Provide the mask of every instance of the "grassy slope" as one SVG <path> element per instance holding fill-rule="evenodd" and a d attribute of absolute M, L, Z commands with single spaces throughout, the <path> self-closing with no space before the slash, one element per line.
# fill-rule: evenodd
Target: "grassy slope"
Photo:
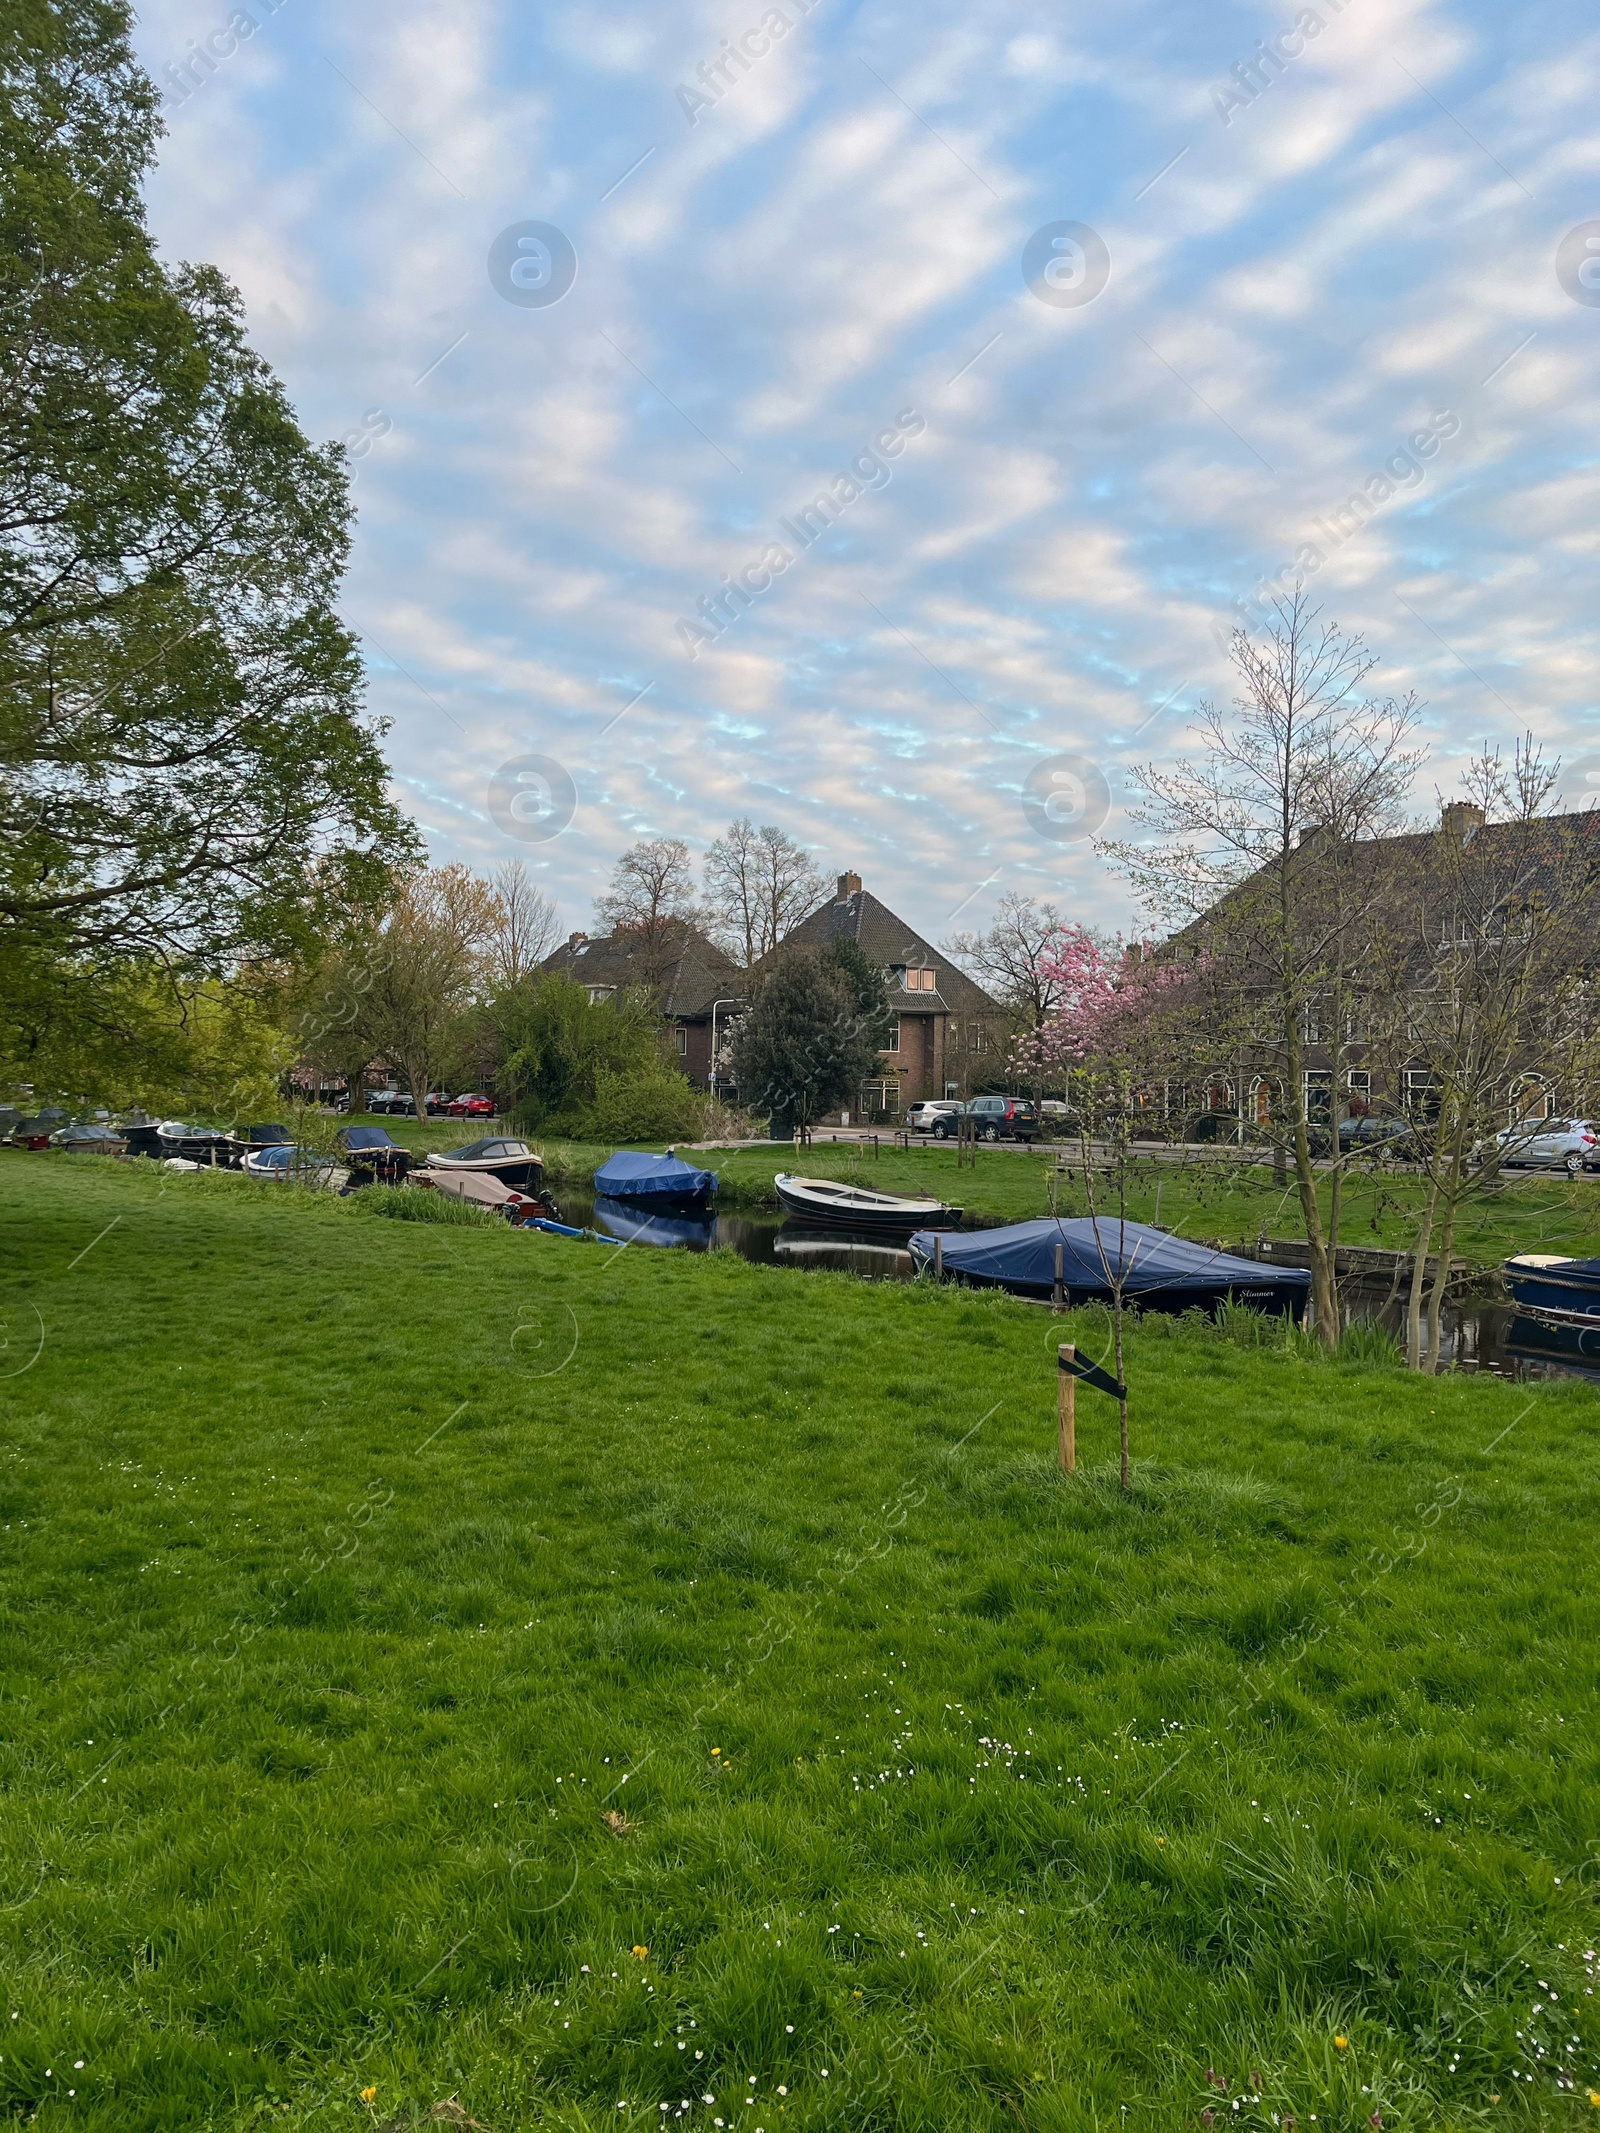
<path fill-rule="evenodd" d="M 381 1221 L 346 1203 L 68 1158 L 0 1158 L 7 1342 L 0 1385 L 0 1958 L 7 1978 L 0 2102 L 48 2127 L 354 2126 L 455 2093 L 487 2127 L 883 2127 L 1176 2128 L 1207 2106 L 1244 2125 L 1290 2111 L 1325 2128 L 1564 2124 L 1600 2068 L 1589 1983 L 1597 1790 L 1593 1617 L 1600 1403 L 1584 1385 L 1417 1380 L 1238 1349 L 1215 1334 L 1154 1322 L 1131 1341 L 1138 1490 L 1123 1504 L 1105 1475 L 1115 1411 L 1081 1395 L 1086 1477 L 1064 1485 L 1052 1466 L 1057 1322 L 1013 1302 L 484 1230 Z M 1540 2069 L 1559 2060 L 1579 2081 L 1567 2100 Z"/>

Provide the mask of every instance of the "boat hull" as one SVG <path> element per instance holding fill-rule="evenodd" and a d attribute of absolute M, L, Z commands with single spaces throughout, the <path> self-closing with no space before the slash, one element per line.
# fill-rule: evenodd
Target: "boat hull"
<path fill-rule="evenodd" d="M 475 1161 L 468 1163 L 450 1161 L 430 1155 L 425 1166 L 426 1174 L 436 1181 L 441 1176 L 490 1178 L 514 1191 L 537 1192 L 542 1185 L 542 1164 L 536 1156 Z"/>
<path fill-rule="evenodd" d="M 1542 1309 L 1595 1315 L 1600 1323 L 1600 1275 L 1589 1261 L 1533 1265 L 1513 1259 L 1503 1269 L 1506 1285 L 1517 1304 Z"/>

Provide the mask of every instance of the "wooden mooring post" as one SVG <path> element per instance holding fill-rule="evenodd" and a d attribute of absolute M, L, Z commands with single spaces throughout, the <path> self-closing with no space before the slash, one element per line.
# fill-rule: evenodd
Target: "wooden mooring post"
<path fill-rule="evenodd" d="M 935 1238 L 935 1250 L 934 1261 L 936 1281 L 943 1281 L 943 1241 L 942 1234 L 936 1233 Z"/>
<path fill-rule="evenodd" d="M 1059 1314 L 1065 1310 L 1064 1279 L 1064 1245 L 1059 1241 L 1055 1245 L 1054 1266 L 1054 1279 L 1052 1309 L 1054 1313 Z"/>
<path fill-rule="evenodd" d="M 1075 1359 L 1075 1344 L 1059 1345 L 1058 1366 L 1058 1459 L 1061 1472 L 1071 1475 L 1076 1471 L 1075 1412 L 1075 1391 L 1076 1379 L 1071 1367 Z"/>

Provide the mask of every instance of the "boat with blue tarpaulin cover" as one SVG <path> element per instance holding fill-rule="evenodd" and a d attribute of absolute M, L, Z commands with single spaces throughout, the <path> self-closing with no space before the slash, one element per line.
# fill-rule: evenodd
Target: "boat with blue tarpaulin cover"
<path fill-rule="evenodd" d="M 1073 1305 L 1112 1300 L 1114 1279 L 1119 1280 L 1125 1303 L 1177 1313 L 1190 1308 L 1214 1310 L 1224 1299 L 1279 1316 L 1302 1312 L 1311 1286 L 1306 1270 L 1259 1264 L 1139 1223 L 1103 1216 L 1093 1218 L 1046 1218 L 969 1234 L 950 1235 L 918 1230 L 908 1244 L 920 1272 L 940 1262 L 945 1276 L 1034 1298 L 1051 1298 L 1056 1288 L 1058 1255 L 1064 1301 Z"/>

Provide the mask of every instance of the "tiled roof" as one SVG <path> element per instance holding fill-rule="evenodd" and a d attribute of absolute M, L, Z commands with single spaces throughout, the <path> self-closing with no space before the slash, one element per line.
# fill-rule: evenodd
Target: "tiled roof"
<path fill-rule="evenodd" d="M 1531 822 L 1467 823 L 1464 829 L 1477 880 L 1489 888 L 1504 870 L 1504 884 L 1494 893 L 1521 896 L 1547 891 L 1572 892 L 1571 860 L 1583 861 L 1591 890 L 1600 878 L 1600 808 L 1571 814 L 1542 817 Z M 1406 880 L 1428 882 L 1427 866 L 1445 836 L 1464 834 L 1459 823 L 1358 841 L 1349 849 L 1357 867 L 1372 875 L 1383 862 L 1404 861 Z M 1224 895 L 1211 910 L 1180 929 L 1166 945 L 1169 949 L 1203 937 L 1208 919 L 1232 906 L 1272 871 L 1265 867 Z M 1314 856 L 1315 846 L 1303 842 L 1298 849 Z M 1448 874 L 1438 877 L 1438 893 L 1443 894 Z"/>
<path fill-rule="evenodd" d="M 663 957 L 662 1009 L 668 1017 L 693 1021 L 708 1016 L 715 1000 L 743 996 L 747 982 L 735 964 L 703 934 L 688 925 L 675 929 L 671 951 Z M 559 972 L 587 985 L 621 987 L 644 983 L 644 955 L 636 936 L 620 934 L 564 943 L 539 966 L 543 972 Z"/>
<path fill-rule="evenodd" d="M 781 947 L 799 946 L 819 950 L 838 938 L 854 939 L 873 963 L 886 969 L 899 965 L 935 968 L 938 973 L 938 991 L 905 992 L 890 986 L 890 1005 L 898 1015 L 957 1013 L 969 1015 L 1000 1014 L 998 1004 L 939 951 L 864 887 L 821 906 L 787 934 Z"/>

